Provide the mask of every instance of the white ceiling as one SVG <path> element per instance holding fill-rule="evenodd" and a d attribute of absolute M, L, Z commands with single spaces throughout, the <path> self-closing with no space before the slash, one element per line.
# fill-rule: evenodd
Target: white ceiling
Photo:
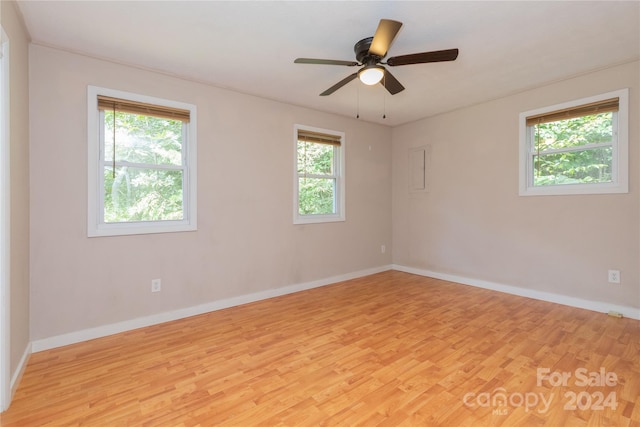
<path fill-rule="evenodd" d="M 201 82 L 288 103 L 353 117 L 359 111 L 361 119 L 393 126 L 503 96 L 590 71 L 640 58 L 640 1 L 603 1 L 591 2 L 557 1 L 524 2 L 392 1 L 273 2 L 261 1 L 45 1 L 19 0 L 19 5 L 33 42 L 163 72 Z M 388 57 L 426 51 L 459 48 L 459 58 L 453 62 L 388 67 L 407 90 L 391 97 L 380 85 L 368 87 L 355 80 L 330 96 L 322 97 L 317 95 L 353 72 L 355 68 L 338 66 L 293 64 L 296 57 L 355 60 L 353 46 L 358 40 L 373 35 L 381 18 L 398 20 L 404 24 L 389 51 Z"/>

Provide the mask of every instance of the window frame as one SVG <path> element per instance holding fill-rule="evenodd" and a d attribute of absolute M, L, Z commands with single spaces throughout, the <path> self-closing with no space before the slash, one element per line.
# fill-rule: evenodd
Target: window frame
<path fill-rule="evenodd" d="M 519 114 L 519 196 L 557 195 L 603 194 L 628 193 L 628 105 L 629 89 L 627 88 L 601 94 L 524 112 Z M 534 173 L 533 162 L 534 149 L 532 150 L 534 127 L 526 125 L 527 118 L 560 110 L 575 108 L 585 105 L 606 100 L 612 98 L 619 98 L 619 110 L 614 113 L 612 149 L 612 182 L 602 183 L 558 184 L 557 185 L 533 186 L 533 179 Z M 576 149 L 593 149 L 597 146 L 585 146 Z"/>
<path fill-rule="evenodd" d="M 89 237 L 112 236 L 192 231 L 197 230 L 197 110 L 196 105 L 123 91 L 89 85 L 87 90 L 88 98 L 88 225 L 87 233 Z M 182 157 L 183 179 L 183 220 L 138 221 L 109 223 L 104 222 L 104 134 L 104 129 L 102 125 L 104 114 L 98 107 L 98 95 L 170 108 L 186 110 L 190 111 L 190 120 L 183 125 Z"/>
<path fill-rule="evenodd" d="M 296 124 L 294 125 L 293 142 L 294 163 L 293 170 L 293 224 L 304 224 L 338 222 L 346 220 L 345 209 L 345 133 L 343 132 Z M 334 145 L 333 168 L 334 172 L 330 179 L 335 179 L 334 204 L 335 213 L 331 214 L 299 214 L 299 193 L 298 154 L 298 143 L 299 131 L 304 131 L 329 135 L 340 139 L 340 145 Z"/>

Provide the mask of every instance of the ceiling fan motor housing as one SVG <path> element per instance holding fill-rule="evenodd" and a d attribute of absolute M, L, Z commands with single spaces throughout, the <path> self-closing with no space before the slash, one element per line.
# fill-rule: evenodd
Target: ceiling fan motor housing
<path fill-rule="evenodd" d="M 373 37 L 368 37 L 357 42 L 354 46 L 354 51 L 358 62 L 365 65 L 379 62 L 383 58 L 379 56 L 368 53 L 373 39 Z"/>

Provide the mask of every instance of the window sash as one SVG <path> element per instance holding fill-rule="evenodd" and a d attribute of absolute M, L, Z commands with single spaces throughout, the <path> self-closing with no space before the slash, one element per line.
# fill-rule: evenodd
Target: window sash
<path fill-rule="evenodd" d="M 338 169 L 339 163 L 339 145 L 329 144 L 334 145 L 332 154 L 331 173 L 324 174 L 320 173 L 307 173 L 307 167 L 304 168 L 300 171 L 298 171 L 298 177 L 317 178 L 330 178 L 337 179 L 339 176 Z M 304 165 L 306 166 L 306 161 Z"/>
<path fill-rule="evenodd" d="M 331 177 L 321 176 L 317 177 L 305 176 L 299 176 L 298 180 L 314 179 L 322 180 L 331 182 L 332 190 L 332 206 L 330 212 L 312 213 L 305 213 L 301 212 L 301 207 L 299 202 L 298 205 L 298 214 L 302 217 L 312 217 L 333 216 L 337 214 L 338 204 L 337 198 L 338 196 L 337 191 L 338 181 L 337 177 Z"/>
<path fill-rule="evenodd" d="M 544 188 L 564 186 L 581 186 L 606 185 L 614 183 L 615 171 L 613 158 L 611 163 L 605 163 L 607 168 L 603 169 L 597 167 L 598 172 L 598 176 L 592 176 L 590 173 L 592 180 L 587 182 L 570 182 L 571 178 L 567 177 L 557 182 L 557 176 L 553 181 L 555 182 L 538 182 L 539 180 L 543 180 L 551 178 L 551 176 L 545 175 L 540 175 L 540 169 L 536 166 L 541 162 L 546 161 L 549 157 L 553 158 L 559 154 L 558 153 L 533 155 L 531 167 L 533 171 L 532 184 L 534 188 Z M 592 149 L 590 150 L 581 150 L 584 152 L 596 151 L 592 154 L 598 154 L 598 149 Z M 595 164 L 590 164 L 587 166 L 591 167 L 596 166 Z M 611 148 L 613 154 L 613 147 L 602 147 L 605 148 Z M 606 172 L 608 167 L 609 173 Z M 606 154 L 601 152 L 600 154 Z"/>
<path fill-rule="evenodd" d="M 187 168 L 187 151 L 185 142 L 187 141 L 188 133 L 188 129 L 187 122 L 183 122 L 182 129 L 182 137 L 181 164 L 159 163 L 155 163 L 151 164 L 134 162 L 123 160 L 118 160 L 114 161 L 105 157 L 106 150 L 105 148 L 108 141 L 106 141 L 105 130 L 106 126 L 105 119 L 104 110 L 99 111 L 99 118 L 100 122 L 99 129 L 100 161 L 106 166 L 125 166 L 146 169 L 180 170 L 185 171 Z"/>
<path fill-rule="evenodd" d="M 558 149 L 550 149 L 538 151 L 536 142 L 535 133 L 537 125 L 545 123 L 566 120 L 579 117 L 607 112 L 602 110 L 597 112 L 589 111 L 585 114 L 572 116 L 568 116 L 547 121 L 535 122 L 530 124 L 529 117 L 527 117 L 527 130 L 529 150 L 528 155 L 529 160 L 528 163 L 527 181 L 530 188 L 545 188 L 565 186 L 592 186 L 604 183 L 603 182 L 589 183 L 581 183 L 536 185 L 535 180 L 537 171 L 536 166 L 536 158 L 540 159 L 544 156 L 571 152 L 588 151 L 595 150 L 606 147 L 611 147 L 614 153 L 611 166 L 611 170 L 612 180 L 614 180 L 617 173 L 617 163 L 615 154 L 617 149 L 617 128 L 618 124 L 617 115 L 617 110 L 613 111 L 612 122 L 612 141 L 601 143 L 594 143 L 569 147 Z M 579 106 L 572 109 L 555 110 L 558 111 L 568 111 L 566 110 L 580 111 L 582 106 Z M 585 104 L 586 107 L 600 104 L 600 103 Z M 619 99 L 615 98 L 616 102 Z M 614 181 L 608 181 L 610 183 Z"/>
<path fill-rule="evenodd" d="M 612 119 L 612 139 L 607 142 L 587 144 L 555 149 L 538 150 L 537 146 L 535 132 L 536 134 L 536 126 L 541 123 L 535 123 L 531 125 L 527 125 L 527 130 L 529 153 L 530 156 L 537 155 L 552 154 L 576 151 L 582 151 L 610 146 L 615 150 L 617 146 L 617 134 L 616 130 L 618 127 L 618 121 L 617 112 L 613 112 Z M 575 117 L 570 117 L 560 120 L 567 120 L 571 118 L 582 117 L 584 116 L 577 116 Z M 602 113 L 606 111 L 601 111 L 598 113 Z M 584 114 L 588 116 L 592 114 Z"/>
<path fill-rule="evenodd" d="M 185 203 L 186 200 L 184 192 L 185 170 L 181 169 L 155 168 L 146 168 L 126 165 L 119 168 L 126 168 L 126 171 L 119 170 L 116 174 L 121 185 L 121 179 L 127 176 L 135 178 L 138 175 L 152 174 L 166 172 L 179 174 L 182 184 L 181 188 L 182 198 L 179 207 L 172 212 L 179 213 L 180 218 L 151 218 L 147 217 L 143 218 L 135 219 L 119 217 L 118 220 L 107 220 L 107 213 L 113 214 L 115 211 L 107 209 L 108 205 L 111 209 L 116 209 L 116 204 L 114 201 L 113 189 L 118 187 L 111 187 L 105 190 L 111 193 L 111 201 L 109 204 L 105 199 L 106 195 L 104 191 L 100 194 L 103 207 L 101 214 L 102 221 L 106 224 L 151 224 L 155 223 L 164 224 L 168 222 L 174 223 L 184 221 L 186 216 Z M 140 197 L 146 197 L 152 194 L 148 192 L 137 192 L 136 185 L 131 183 L 129 179 L 125 178 L 125 185 L 127 189 L 132 188 L 132 194 L 136 194 Z M 103 166 L 103 188 L 106 180 L 105 177 L 112 174 L 111 164 L 107 164 Z M 139 202 L 139 198 L 132 199 Z M 163 213 L 166 217 L 168 212 Z M 114 178 L 114 186 L 116 181 Z"/>
<path fill-rule="evenodd" d="M 540 150 L 536 135 L 537 127 L 545 122 L 539 123 L 527 124 L 527 141 L 530 153 L 539 154 L 557 153 L 575 151 L 581 151 L 584 149 L 596 148 L 606 146 L 616 147 L 617 139 L 616 129 L 618 128 L 618 112 L 613 110 L 611 126 L 612 132 L 610 141 L 598 143 L 591 143 L 587 144 L 555 149 Z M 582 117 L 593 114 L 590 113 L 583 116 L 567 117 L 562 119 L 550 121 L 550 122 L 554 122 L 568 120 L 574 118 Z M 595 114 L 604 113 L 608 111 L 601 111 Z"/>

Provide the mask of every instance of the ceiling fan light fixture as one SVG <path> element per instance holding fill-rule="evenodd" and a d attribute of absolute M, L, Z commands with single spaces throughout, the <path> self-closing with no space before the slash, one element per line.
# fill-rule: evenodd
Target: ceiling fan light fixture
<path fill-rule="evenodd" d="M 358 72 L 358 76 L 361 82 L 367 85 L 374 85 L 380 82 L 384 75 L 384 68 L 380 66 L 376 65 L 368 65 Z"/>

